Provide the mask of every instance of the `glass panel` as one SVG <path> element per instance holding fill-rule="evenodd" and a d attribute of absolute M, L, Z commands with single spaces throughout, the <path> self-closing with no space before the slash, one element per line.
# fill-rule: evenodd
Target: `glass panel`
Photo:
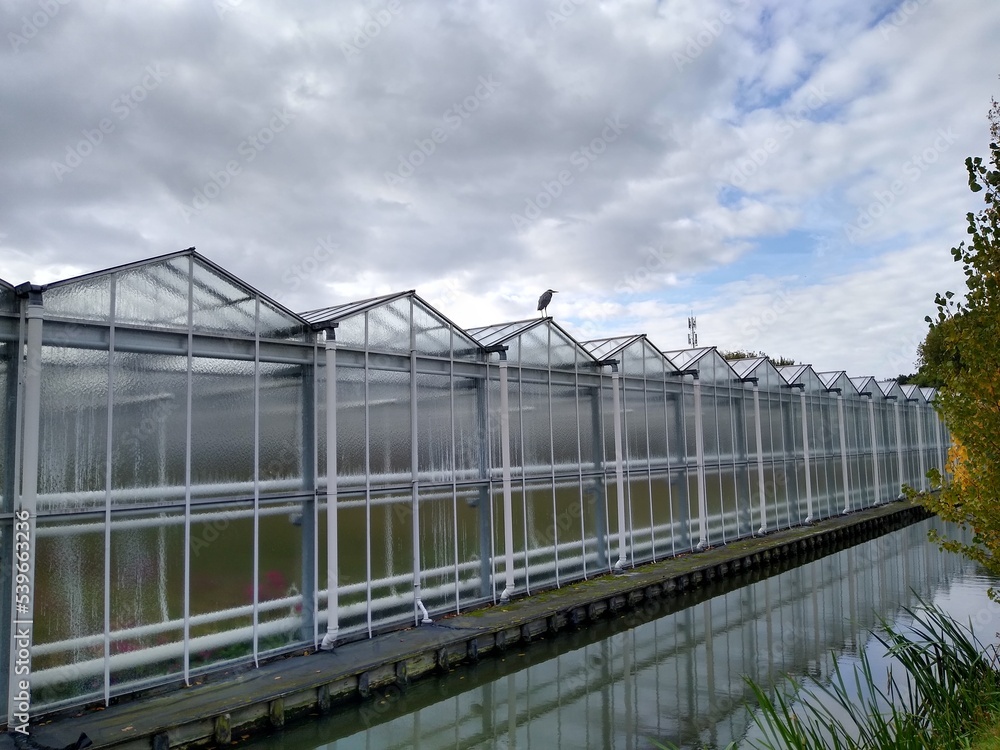
<path fill-rule="evenodd" d="M 3 280 L 0 280 L 0 313 L 5 313 L 16 314 L 19 309 L 18 301 L 15 293 L 13 287 Z"/>
<path fill-rule="evenodd" d="M 369 370 L 369 428 L 370 474 L 372 483 L 391 484 L 409 483 L 411 479 L 410 392 L 409 386 L 410 376 L 408 372 L 396 372 Z"/>
<path fill-rule="evenodd" d="M 195 357 L 193 361 L 193 395 L 191 439 L 192 485 L 205 485 L 198 491 L 200 495 L 214 496 L 251 493 L 254 474 L 254 362 Z"/>
<path fill-rule="evenodd" d="M 451 327 L 446 322 L 434 315 L 418 302 L 414 300 L 413 307 L 413 321 L 417 352 L 432 356 L 449 357 L 451 352 Z"/>
<path fill-rule="evenodd" d="M 418 452 L 419 466 L 422 482 L 451 482 L 454 458 L 453 453 L 451 415 L 451 396 L 450 377 L 444 376 L 418 374 L 417 379 Z"/>
<path fill-rule="evenodd" d="M 203 508 L 192 512 L 190 527 L 190 610 L 193 620 L 190 630 L 191 664 L 193 668 L 252 654 L 252 614 L 234 611 L 253 604 L 253 520 L 251 502 L 242 502 Z"/>
<path fill-rule="evenodd" d="M 274 339 L 304 341 L 306 337 L 306 328 L 299 320 L 276 307 L 266 300 L 260 299 L 259 319 L 260 337 Z"/>
<path fill-rule="evenodd" d="M 103 689 L 104 524 L 97 522 L 88 522 L 83 516 L 53 521 L 39 517 L 35 535 L 35 561 L 34 636 L 32 688 L 32 703 L 35 708 L 57 701 L 94 693 Z"/>
<path fill-rule="evenodd" d="M 116 504 L 183 502 L 185 475 L 187 357 L 116 352 L 114 356 L 114 394 L 112 474 L 113 499 Z"/>
<path fill-rule="evenodd" d="M 189 270 L 190 258 L 178 257 L 158 263 L 141 266 L 121 271 L 116 274 L 116 321 L 122 323 L 186 329 L 188 320 Z"/>
<path fill-rule="evenodd" d="M 73 318 L 96 321 L 108 321 L 110 317 L 110 304 L 111 274 L 105 274 L 49 287 L 44 294 L 45 316 Z"/>
<path fill-rule="evenodd" d="M 413 618 L 414 606 L 413 587 L 412 500 L 409 495 L 373 495 L 371 499 L 369 544 L 371 552 L 372 620 L 376 624 Z M 357 555 L 359 537 L 356 533 L 348 547 L 352 554 Z M 359 561 L 363 567 L 365 562 L 363 558 Z M 449 549 L 451 536 L 449 531 Z"/>
<path fill-rule="evenodd" d="M 410 315 L 411 297 L 404 297 L 382 306 L 373 309 L 368 312 L 368 348 L 373 350 L 409 353 L 411 347 L 410 340 Z"/>
<path fill-rule="evenodd" d="M 108 367 L 108 352 L 44 346 L 42 352 L 41 403 L 39 489 L 41 507 L 57 509 L 103 506 L 105 501 Z M 46 499 L 50 493 L 70 493 Z"/>
<path fill-rule="evenodd" d="M 255 336 L 256 295 L 245 287 L 238 286 L 218 273 L 195 260 L 194 267 L 193 298 L 193 328 L 198 331 L 220 333 L 232 335 Z"/>
<path fill-rule="evenodd" d="M 113 518 L 111 536 L 111 681 L 114 691 L 123 692 L 128 684 L 181 672 L 183 668 L 183 619 L 184 583 L 183 579 L 184 539 L 183 513 L 179 512 L 165 513 L 145 512 L 141 513 L 116 513 Z"/>
<path fill-rule="evenodd" d="M 312 633 L 302 634 L 302 601 L 305 577 L 302 552 L 305 545 L 312 545 L 312 540 L 304 537 L 311 534 L 310 524 L 303 523 L 303 514 L 313 512 L 311 503 L 287 501 L 261 502 L 259 526 L 260 541 L 257 579 L 258 599 L 260 608 L 258 649 L 262 652 L 286 647 L 307 637 L 312 641 Z M 243 538 L 243 543 L 252 551 L 252 527 L 240 530 L 241 534 L 249 531 L 250 535 Z M 243 589 L 252 595 L 252 580 Z"/>
<path fill-rule="evenodd" d="M 421 493 L 420 512 L 420 557 L 423 604 L 431 611 L 456 611 L 456 582 L 455 555 L 456 532 L 455 504 L 450 491 Z"/>
<path fill-rule="evenodd" d="M 366 480 L 365 457 L 366 453 L 365 404 L 364 370 L 360 368 L 349 368 L 337 365 L 337 469 L 338 485 L 347 486 L 363 486 Z"/>
<path fill-rule="evenodd" d="M 488 486 L 484 484 L 474 488 L 464 488 L 460 490 L 456 505 L 456 522 L 457 526 L 460 604 L 463 609 L 467 609 L 491 596 L 491 557 L 492 521 L 490 517 L 491 506 Z"/>
<path fill-rule="evenodd" d="M 259 374 L 260 389 L 259 404 L 260 456 L 259 460 L 261 492 L 286 492 L 312 487 L 313 476 L 303 477 L 303 466 L 312 463 L 312 423 L 317 418 L 326 426 L 323 410 L 314 410 L 312 404 L 312 368 L 308 367 L 261 363 Z M 306 450 L 310 456 L 303 455 Z"/>

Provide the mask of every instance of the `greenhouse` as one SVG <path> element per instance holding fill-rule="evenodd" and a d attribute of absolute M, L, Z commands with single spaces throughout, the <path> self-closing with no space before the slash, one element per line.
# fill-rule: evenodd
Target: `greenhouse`
<path fill-rule="evenodd" d="M 550 317 L 463 330 L 412 290 L 296 314 L 191 249 L 42 286 L 0 282 L 0 402 L 3 430 L 1 551 L 17 573 L 4 575 L 5 674 L 28 653 L 34 711 L 96 701 L 305 648 L 321 648 L 660 559 L 895 500 L 904 484 L 927 489 L 926 471 L 943 466 L 949 435 L 933 409 L 934 391 L 800 366 L 776 368 L 765 358 L 727 361 L 713 347 L 663 352 L 643 334 L 580 342 Z M 16 535 L 27 523 L 30 553 Z"/>

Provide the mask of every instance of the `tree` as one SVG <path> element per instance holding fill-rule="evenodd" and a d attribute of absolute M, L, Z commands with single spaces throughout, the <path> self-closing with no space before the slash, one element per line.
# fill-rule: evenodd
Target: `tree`
<path fill-rule="evenodd" d="M 940 517 L 974 529 L 973 544 L 942 542 L 947 548 L 959 550 L 984 565 L 991 573 L 1000 574 L 1000 292 L 1000 156 L 1000 104 L 993 100 L 989 113 L 991 139 L 988 165 L 980 157 L 966 159 L 970 190 L 984 193 L 986 208 L 967 215 L 969 240 L 952 249 L 953 260 L 962 264 L 966 279 L 964 300 L 950 291 L 936 295 L 937 319 L 927 318 L 931 329 L 919 353 L 929 374 L 942 382 L 936 404 L 952 435 L 953 445 L 948 457 L 949 482 L 934 469 L 929 476 L 942 491 L 923 500 Z"/>
<path fill-rule="evenodd" d="M 774 367 L 778 367 L 797 364 L 794 359 L 783 357 L 770 357 L 763 352 L 753 351 L 734 350 L 730 351 L 720 351 L 721 356 L 727 360 L 750 359 L 760 357 L 764 357 L 768 359 Z"/>

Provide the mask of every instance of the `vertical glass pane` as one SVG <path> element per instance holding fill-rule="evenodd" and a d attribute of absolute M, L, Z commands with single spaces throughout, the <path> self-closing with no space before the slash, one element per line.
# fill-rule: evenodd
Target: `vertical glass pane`
<path fill-rule="evenodd" d="M 129 684 L 180 673 L 183 668 L 183 630 L 182 626 L 184 593 L 183 567 L 184 551 L 183 512 L 142 512 L 138 513 L 115 513 L 111 533 L 111 682 L 113 691 L 123 692 Z"/>
<path fill-rule="evenodd" d="M 143 354 L 116 351 L 114 358 L 114 393 L 112 475 L 113 499 L 116 504 L 160 502 L 183 502 L 185 473 L 187 358 L 182 356 Z"/>
<path fill-rule="evenodd" d="M 42 350 L 42 363 L 40 441 L 39 491 L 41 507 L 64 508 L 103 507 L 105 501 L 108 371 L 108 352 L 44 346 Z M 43 496 L 60 493 L 48 499 Z"/>
<path fill-rule="evenodd" d="M 311 486 L 312 476 L 303 477 L 303 467 L 312 462 L 312 426 L 317 419 L 325 425 L 325 413 L 312 404 L 313 388 L 311 367 L 261 363 L 259 374 L 260 389 L 259 404 L 260 455 L 259 459 L 261 488 L 262 492 L 287 492 Z"/>
<path fill-rule="evenodd" d="M 34 636 L 32 688 L 32 704 L 38 706 L 103 690 L 104 525 L 78 516 L 57 521 L 39 518 L 35 535 L 35 561 Z"/>
<path fill-rule="evenodd" d="M 198 493 L 211 496 L 252 492 L 254 461 L 254 362 L 195 357 L 193 361 L 193 380 L 191 441 L 192 483 L 200 486 Z"/>
<path fill-rule="evenodd" d="M 190 532 L 190 559 L 191 667 L 195 668 L 252 654 L 252 614 L 245 608 L 252 606 L 254 589 L 253 564 L 253 523 L 251 502 L 241 502 L 202 508 L 191 513 Z"/>
<path fill-rule="evenodd" d="M 369 374 L 368 413 L 369 425 L 370 474 L 372 483 L 395 484 L 411 479 L 410 393 L 410 372 L 394 372 L 370 369 Z"/>

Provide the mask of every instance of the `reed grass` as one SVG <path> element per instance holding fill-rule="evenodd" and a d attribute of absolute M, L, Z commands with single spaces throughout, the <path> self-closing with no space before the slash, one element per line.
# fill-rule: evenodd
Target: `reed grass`
<path fill-rule="evenodd" d="M 998 723 L 1000 712 L 1000 657 L 995 646 L 984 646 L 970 626 L 962 625 L 937 606 L 921 601 L 919 607 L 903 609 L 911 621 L 908 625 L 893 624 L 881 618 L 875 635 L 895 664 L 882 679 L 874 673 L 870 657 L 862 650 L 858 663 L 848 670 L 834 654 L 832 679 L 823 682 L 787 677 L 770 691 L 746 677 L 758 708 L 747 706 L 763 736 L 740 745 L 762 750 L 888 750 L 972 748 L 975 737 Z M 653 743 L 664 750 L 675 750 L 676 745 Z M 727 750 L 739 746 L 732 742 Z"/>

